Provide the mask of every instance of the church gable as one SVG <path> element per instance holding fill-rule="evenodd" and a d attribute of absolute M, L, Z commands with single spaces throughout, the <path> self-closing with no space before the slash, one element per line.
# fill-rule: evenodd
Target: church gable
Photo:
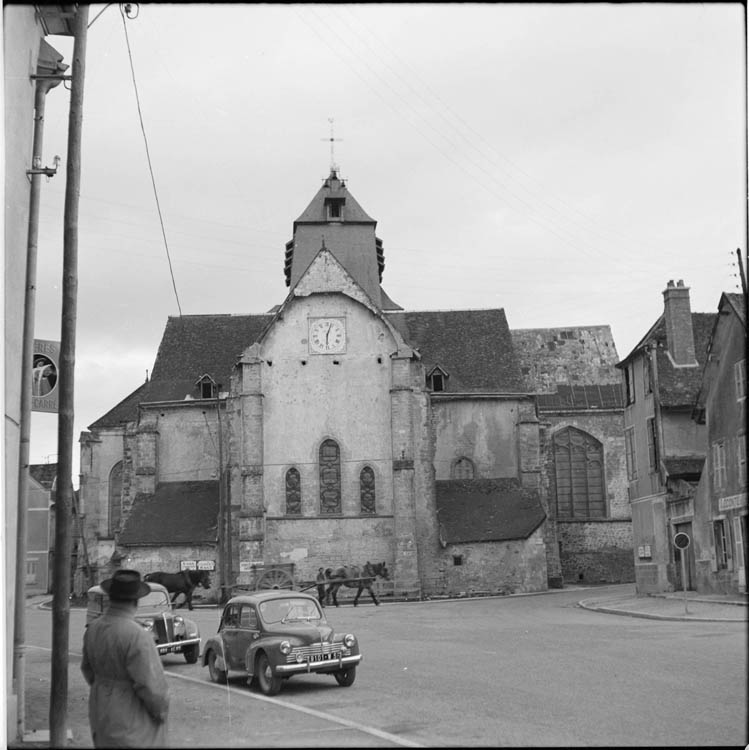
<path fill-rule="evenodd" d="M 372 301 L 331 252 L 323 244 L 323 246 L 305 271 L 291 292 L 292 296 L 303 297 L 315 293 L 342 293 L 361 303 L 371 310 L 375 309 Z"/>

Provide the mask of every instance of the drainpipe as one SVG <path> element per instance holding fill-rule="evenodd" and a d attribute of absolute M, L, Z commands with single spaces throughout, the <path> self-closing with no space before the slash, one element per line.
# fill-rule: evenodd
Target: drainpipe
<path fill-rule="evenodd" d="M 27 519 L 29 479 L 30 432 L 32 398 L 32 380 L 38 235 L 42 174 L 51 177 L 55 175 L 59 158 L 55 156 L 55 168 L 41 167 L 46 94 L 68 76 L 61 75 L 69 67 L 62 63 L 62 56 L 42 38 L 37 65 L 37 74 L 30 77 L 36 80 L 34 110 L 34 124 L 32 150 L 32 168 L 26 171 L 31 181 L 27 240 L 26 277 L 22 350 L 20 432 L 16 545 L 13 672 L 17 701 L 17 736 L 22 742 L 25 730 L 25 586 L 27 547 Z"/>

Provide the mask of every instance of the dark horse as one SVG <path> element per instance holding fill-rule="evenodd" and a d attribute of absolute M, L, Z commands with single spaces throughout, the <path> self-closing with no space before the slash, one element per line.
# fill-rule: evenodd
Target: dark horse
<path fill-rule="evenodd" d="M 353 603 L 355 607 L 364 588 L 368 591 L 375 605 L 380 605 L 372 588 L 373 581 L 379 576 L 385 580 L 389 580 L 389 574 L 385 562 L 373 564 L 368 561 L 363 567 L 355 566 L 341 566 L 334 571 L 328 567 L 325 572 L 326 576 L 330 582 L 327 589 L 326 598 L 332 597 L 335 607 L 339 606 L 336 595 L 339 588 L 343 586 L 358 590 Z"/>
<path fill-rule="evenodd" d="M 183 570 L 177 573 L 155 572 L 144 575 L 144 581 L 157 583 L 163 585 L 172 596 L 171 600 L 173 605 L 180 594 L 185 594 L 185 600 L 176 607 L 182 607 L 186 602 L 188 609 L 193 610 L 192 599 L 193 590 L 199 585 L 208 590 L 211 586 L 209 571 L 204 570 Z"/>

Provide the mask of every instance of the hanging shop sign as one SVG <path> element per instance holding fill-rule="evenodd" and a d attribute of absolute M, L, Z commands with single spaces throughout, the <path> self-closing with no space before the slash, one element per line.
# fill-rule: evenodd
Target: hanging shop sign
<path fill-rule="evenodd" d="M 58 395 L 60 342 L 35 339 L 33 349 L 32 382 L 32 411 L 58 413 Z"/>

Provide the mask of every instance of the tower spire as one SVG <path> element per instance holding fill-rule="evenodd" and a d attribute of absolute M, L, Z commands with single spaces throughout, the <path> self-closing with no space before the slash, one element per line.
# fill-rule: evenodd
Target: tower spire
<path fill-rule="evenodd" d="M 334 153 L 334 143 L 337 141 L 342 141 L 343 139 L 334 137 L 334 128 L 333 124 L 334 122 L 333 118 L 328 118 L 330 125 L 330 134 L 329 138 L 321 139 L 322 140 L 330 142 L 330 169 L 331 173 L 338 173 L 338 167 L 335 162 Z"/>

